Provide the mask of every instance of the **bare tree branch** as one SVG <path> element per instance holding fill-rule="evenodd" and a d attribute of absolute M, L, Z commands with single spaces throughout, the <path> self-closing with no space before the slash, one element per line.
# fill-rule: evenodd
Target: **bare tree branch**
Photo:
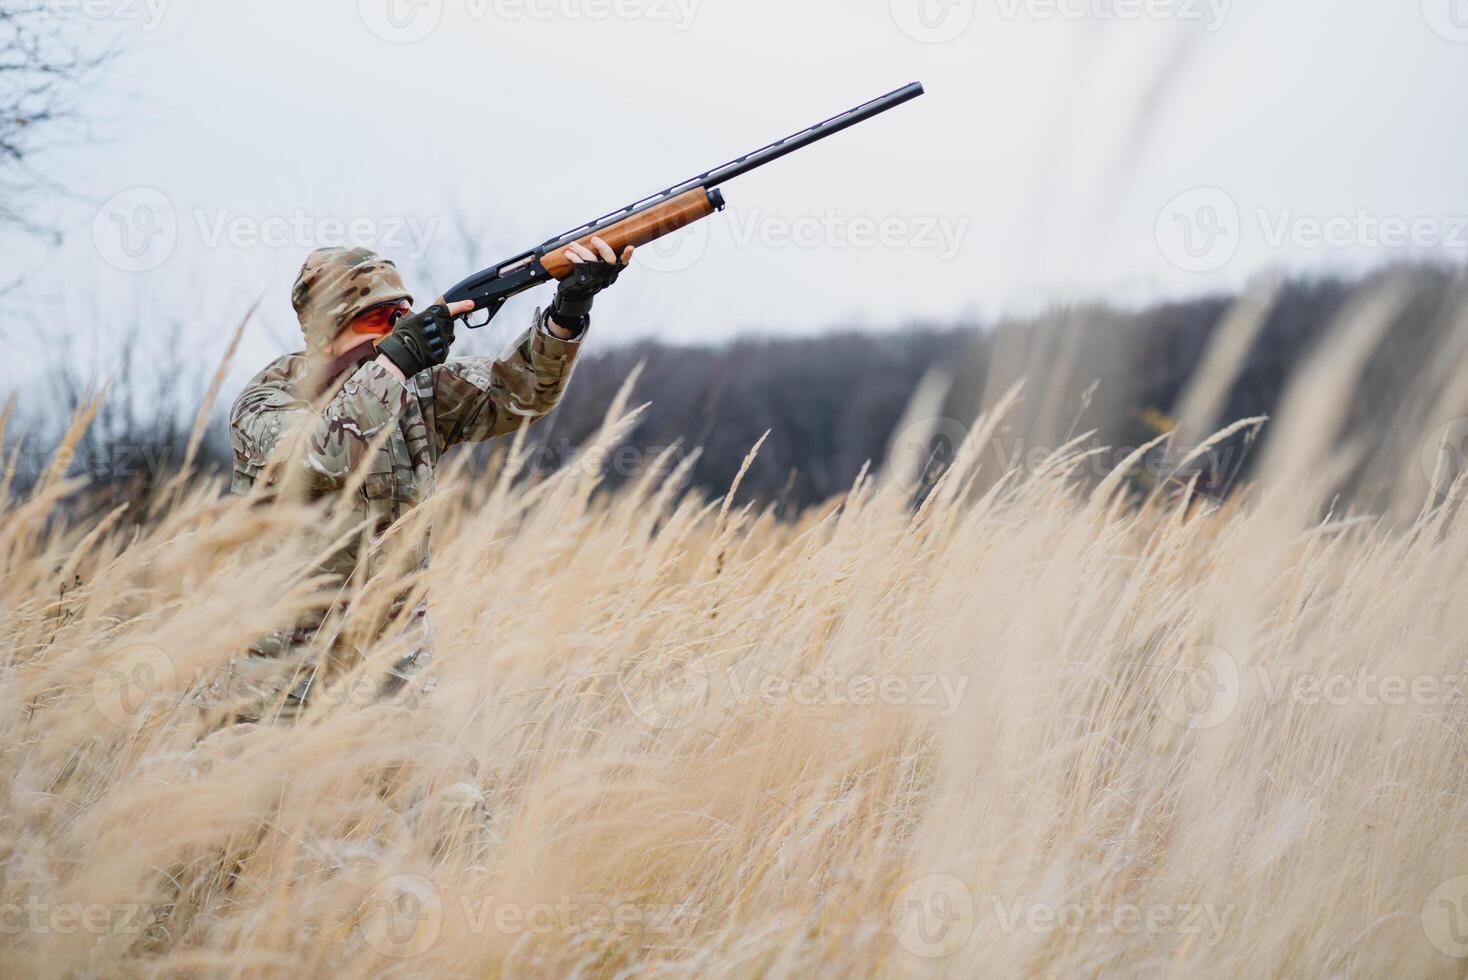
<path fill-rule="evenodd" d="M 36 198 L 63 190 L 32 163 L 58 136 L 79 126 L 78 104 L 116 53 L 116 45 L 108 44 L 96 50 L 68 19 L 60 16 L 43 3 L 0 6 L 0 228 L 57 238 L 57 231 L 37 223 L 31 216 Z"/>

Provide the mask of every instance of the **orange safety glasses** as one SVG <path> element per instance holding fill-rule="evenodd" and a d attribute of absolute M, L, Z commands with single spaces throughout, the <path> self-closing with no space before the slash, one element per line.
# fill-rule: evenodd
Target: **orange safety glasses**
<path fill-rule="evenodd" d="M 386 335 L 390 333 L 400 318 L 413 312 L 409 300 L 403 299 L 373 306 L 364 311 L 355 318 L 350 325 L 354 333 L 364 335 Z"/>

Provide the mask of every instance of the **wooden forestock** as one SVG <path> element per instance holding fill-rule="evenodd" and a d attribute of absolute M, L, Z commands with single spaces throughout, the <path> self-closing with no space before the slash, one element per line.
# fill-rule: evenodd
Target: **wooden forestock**
<path fill-rule="evenodd" d="M 713 192 L 700 186 L 670 199 L 662 204 L 635 214 L 600 231 L 577 240 L 588 248 L 591 237 L 600 237 L 619 255 L 627 245 L 642 246 L 709 215 L 718 209 Z M 572 264 L 565 254 L 569 244 L 548 253 L 540 261 L 550 276 L 560 280 L 570 273 Z"/>

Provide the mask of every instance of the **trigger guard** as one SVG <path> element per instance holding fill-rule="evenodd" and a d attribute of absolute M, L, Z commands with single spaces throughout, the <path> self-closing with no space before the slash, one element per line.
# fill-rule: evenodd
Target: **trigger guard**
<path fill-rule="evenodd" d="M 488 325 L 506 302 L 506 298 L 496 297 L 489 300 L 485 304 L 458 317 L 468 329 L 479 329 Z M 472 320 L 477 315 L 482 315 L 483 319 L 477 323 Z"/>

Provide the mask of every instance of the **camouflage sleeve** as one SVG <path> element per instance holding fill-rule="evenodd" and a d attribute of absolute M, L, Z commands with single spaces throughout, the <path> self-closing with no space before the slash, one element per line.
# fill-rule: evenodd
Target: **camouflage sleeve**
<path fill-rule="evenodd" d="M 340 486 L 352 470 L 362 462 L 375 438 L 405 410 L 409 395 L 405 388 L 380 365 L 372 361 L 357 369 L 321 411 L 313 411 L 312 406 L 281 387 L 263 384 L 243 392 L 231 411 L 231 437 L 237 466 L 253 478 L 260 473 L 277 452 L 288 452 L 302 463 L 310 487 L 325 490 Z"/>
<path fill-rule="evenodd" d="M 477 357 L 455 358 L 432 370 L 435 425 L 445 448 L 457 443 L 482 441 L 511 432 L 546 415 L 556 406 L 569 380 L 582 339 L 562 340 L 547 333 L 538 310 L 531 327 L 498 359 Z"/>

